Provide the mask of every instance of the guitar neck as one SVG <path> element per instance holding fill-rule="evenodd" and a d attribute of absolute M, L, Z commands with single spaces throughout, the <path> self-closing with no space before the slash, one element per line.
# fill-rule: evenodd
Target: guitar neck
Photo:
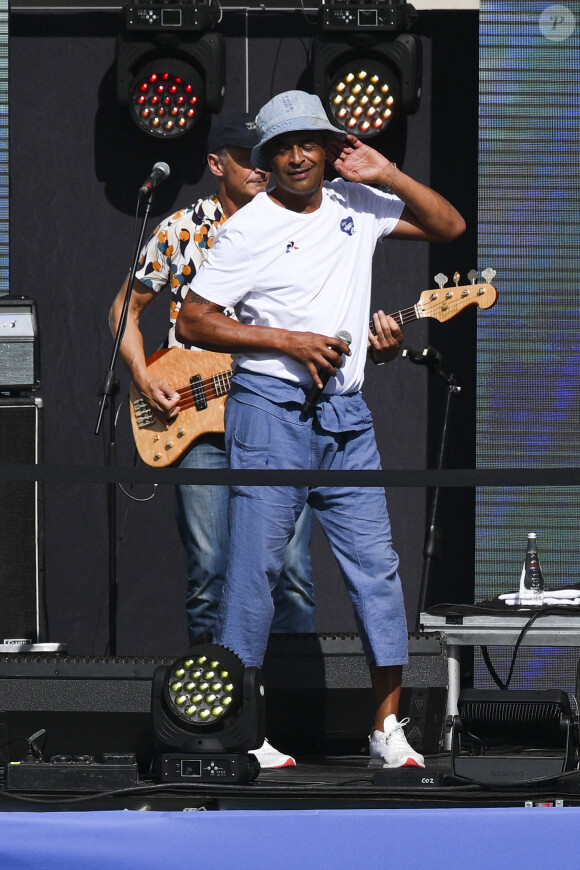
<path fill-rule="evenodd" d="M 226 395 L 229 391 L 233 374 L 231 370 L 225 370 L 217 373 L 211 376 L 211 379 L 205 381 L 200 388 L 204 390 L 206 399 L 211 399 Z M 196 384 L 193 383 L 191 389 L 195 396 Z"/>
<path fill-rule="evenodd" d="M 419 318 L 416 305 L 409 308 L 402 309 L 396 312 L 391 313 L 390 315 L 401 327 L 405 324 L 413 321 Z M 375 333 L 374 321 L 371 319 L 369 323 L 369 328 Z"/>

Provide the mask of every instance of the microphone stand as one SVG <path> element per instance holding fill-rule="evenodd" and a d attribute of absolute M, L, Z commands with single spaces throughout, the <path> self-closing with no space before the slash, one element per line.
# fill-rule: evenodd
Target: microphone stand
<path fill-rule="evenodd" d="M 95 429 L 96 436 L 100 433 L 105 407 L 109 413 L 108 440 L 106 454 L 106 465 L 111 468 L 116 466 L 117 462 L 115 425 L 116 421 L 116 397 L 119 391 L 119 383 L 115 373 L 115 367 L 126 326 L 130 301 L 133 289 L 138 262 L 153 198 L 153 188 L 148 194 L 138 239 L 133 256 L 132 265 L 124 299 L 122 311 L 109 364 L 100 393 L 101 397 Z M 116 655 L 117 651 L 116 641 L 118 594 L 116 547 L 117 523 L 117 483 L 112 481 L 107 484 L 108 550 L 108 636 L 107 651 L 109 655 Z"/>
<path fill-rule="evenodd" d="M 437 464 L 437 470 L 442 470 L 447 438 L 449 413 L 452 396 L 460 392 L 461 388 L 452 373 L 446 373 L 442 367 L 442 355 L 430 346 L 420 352 L 409 348 L 403 349 L 402 356 L 408 358 L 410 362 L 427 366 L 428 370 L 442 378 L 447 386 L 447 391 Z M 430 578 L 432 562 L 440 535 L 440 531 L 437 525 L 437 518 L 440 486 L 436 486 L 433 491 L 423 553 L 424 558 L 415 628 L 416 633 L 420 632 L 420 617 L 425 607 Z"/>

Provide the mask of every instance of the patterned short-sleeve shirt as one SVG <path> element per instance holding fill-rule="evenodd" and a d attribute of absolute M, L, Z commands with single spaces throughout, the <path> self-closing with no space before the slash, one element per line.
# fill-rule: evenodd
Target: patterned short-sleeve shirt
<path fill-rule="evenodd" d="M 193 348 L 192 344 L 180 344 L 175 337 L 175 321 L 190 284 L 201 265 L 207 257 L 219 228 L 225 219 L 218 197 L 214 195 L 176 212 L 162 222 L 154 231 L 142 250 L 136 278 L 156 293 L 169 286 L 170 292 L 170 313 L 167 346 Z"/>

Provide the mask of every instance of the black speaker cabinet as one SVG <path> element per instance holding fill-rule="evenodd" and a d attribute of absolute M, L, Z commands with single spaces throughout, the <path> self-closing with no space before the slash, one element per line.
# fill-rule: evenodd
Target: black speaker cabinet
<path fill-rule="evenodd" d="M 268 739 L 277 746 L 283 746 L 285 752 L 299 755 L 367 753 L 368 737 L 374 718 L 374 706 L 368 669 L 361 642 L 357 634 L 327 634 L 281 635 L 272 634 L 263 666 L 263 677 L 266 690 L 266 718 Z M 404 730 L 412 747 L 426 755 L 439 752 L 442 739 L 447 699 L 448 678 L 446 645 L 441 633 L 409 635 L 409 664 L 404 667 L 399 719 L 407 717 L 411 720 Z"/>
<path fill-rule="evenodd" d="M 36 742 L 46 758 L 56 755 L 92 755 L 99 760 L 104 753 L 132 753 L 136 755 L 141 773 L 147 774 L 153 755 L 153 744 L 151 726 L 151 689 L 153 674 L 157 666 L 170 663 L 172 659 L 142 657 L 100 658 L 54 654 L 19 653 L 0 655 L 0 764 L 21 759 L 27 750 L 27 739 L 42 729 L 44 733 Z"/>
<path fill-rule="evenodd" d="M 98 758 L 105 753 L 135 753 L 141 773 L 146 775 L 155 752 L 151 727 L 151 684 L 156 667 L 173 661 L 169 658 L 127 657 L 102 658 L 39 653 L 0 654 L 0 764 L 21 759 L 27 751 L 27 739 L 42 729 L 45 733 L 36 741 L 45 755 L 93 755 Z M 368 671 L 358 635 L 299 635 L 272 635 L 263 668 L 266 691 L 266 731 L 269 741 L 286 751 L 303 757 L 338 754 L 367 754 L 367 738 L 374 715 Z M 427 754 L 439 751 L 447 697 L 447 657 L 444 643 L 440 634 L 409 636 L 410 664 L 405 667 L 400 716 L 410 716 L 406 734 L 413 747 Z"/>
<path fill-rule="evenodd" d="M 44 606 L 43 486 L 37 481 L 9 481 L 0 477 L 0 505 L 2 552 L 0 560 L 0 643 L 5 639 L 27 639 L 34 643 L 45 641 L 46 625 Z M 39 397 L 1 397 L 0 402 L 0 443 L 2 447 L 2 462 L 8 464 L 37 464 L 42 461 L 42 403 Z"/>

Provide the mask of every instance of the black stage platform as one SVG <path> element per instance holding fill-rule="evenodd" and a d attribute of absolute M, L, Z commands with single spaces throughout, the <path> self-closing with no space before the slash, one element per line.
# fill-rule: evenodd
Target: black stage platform
<path fill-rule="evenodd" d="M 0 811 L 31 810 L 182 809 L 304 809 L 418 807 L 580 805 L 580 772 L 573 757 L 557 780 L 529 774 L 530 766 L 522 765 L 521 785 L 502 778 L 502 770 L 493 786 L 453 777 L 450 752 L 441 750 L 445 744 L 448 672 L 446 640 L 436 632 L 409 636 L 410 660 L 404 671 L 401 716 L 409 717 L 406 733 L 412 746 L 426 756 L 426 768 L 388 771 L 368 765 L 367 738 L 372 715 L 372 699 L 363 652 L 357 635 L 279 635 L 271 638 L 263 670 L 266 693 L 266 733 L 272 744 L 298 758 L 295 769 L 264 770 L 248 785 L 213 782 L 158 783 L 152 776 L 151 682 L 155 668 L 172 660 L 135 657 L 102 658 L 38 652 L 0 655 Z M 5 776 L 11 764 L 24 759 L 31 736 L 42 731 L 37 741 L 47 765 L 55 755 L 92 756 L 96 760 L 84 792 L 75 790 L 78 776 L 52 790 L 39 772 L 38 787 L 33 774 L 25 790 Z M 91 784 L 108 754 L 134 754 L 136 761 L 133 778 L 106 780 L 91 791 Z M 522 751 L 519 758 L 528 761 L 531 753 Z"/>
<path fill-rule="evenodd" d="M 106 791 L 7 791 L 4 776 L 0 787 L 0 812 L 25 811 L 56 811 L 151 810 L 177 812 L 188 810 L 305 810 L 470 807 L 501 807 L 580 806 L 580 770 L 571 770 L 552 780 L 540 779 L 507 787 L 500 784 L 497 788 L 461 780 L 452 776 L 449 754 L 427 757 L 425 769 L 413 768 L 386 771 L 370 765 L 367 757 L 347 756 L 299 758 L 296 767 L 277 770 L 262 770 L 254 781 L 246 786 L 221 783 L 158 783 L 141 776 L 132 787 Z"/>

